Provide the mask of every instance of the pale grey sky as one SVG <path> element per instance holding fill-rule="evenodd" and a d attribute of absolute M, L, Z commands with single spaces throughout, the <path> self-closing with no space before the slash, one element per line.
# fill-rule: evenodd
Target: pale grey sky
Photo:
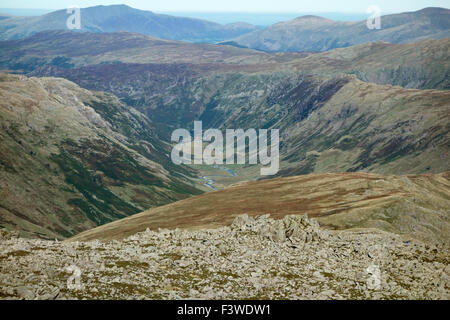
<path fill-rule="evenodd" d="M 1 0 L 0 4 L 0 8 L 28 8 L 61 9 L 75 5 L 82 7 L 87 7 L 96 5 L 125 4 L 135 8 L 160 12 L 164 11 L 219 12 L 328 12 L 365 12 L 369 5 L 376 5 L 381 8 L 382 12 L 389 13 L 409 11 L 413 11 L 427 7 L 433 6 L 438 7 L 449 7 L 449 0 L 436 0 L 432 1 L 414 0 L 346 0 L 339 1 L 333 0 L 239 0 L 149 0 L 113 1 L 91 0 L 38 0 L 34 1 L 26 0 Z"/>

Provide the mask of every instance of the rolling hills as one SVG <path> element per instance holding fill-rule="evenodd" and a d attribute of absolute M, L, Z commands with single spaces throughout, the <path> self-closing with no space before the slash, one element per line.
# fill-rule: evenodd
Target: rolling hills
<path fill-rule="evenodd" d="M 75 33 L 67 31 L 47 31 L 22 40 L 0 41 L 0 69 L 27 74 L 31 72 L 51 74 L 78 72 L 68 70 L 97 66 L 96 70 L 103 68 L 112 72 L 122 64 L 192 64 L 204 66 L 190 66 L 191 73 L 203 73 L 207 64 L 209 71 L 227 69 L 231 71 L 264 71 L 295 70 L 300 73 L 323 75 L 354 74 L 361 80 L 381 84 L 400 85 L 406 88 L 431 89 L 449 89 L 449 62 L 448 53 L 450 39 L 426 40 L 411 44 L 393 44 L 378 42 L 354 46 L 322 53 L 304 52 L 270 54 L 254 50 L 207 44 L 191 44 L 175 41 L 164 40 L 142 35 L 124 32 L 99 34 L 93 33 Z M 52 70 L 38 70 L 48 68 Z"/>
<path fill-rule="evenodd" d="M 0 47 L 1 56 L 0 63 L 0 68 L 7 70 L 29 72 L 43 66 L 54 66 L 68 69 L 78 67 L 101 64 L 138 63 L 231 63 L 236 64 L 245 61 L 258 61 L 269 55 L 253 50 L 207 44 L 192 44 L 176 41 L 164 40 L 144 35 L 125 32 L 107 33 L 76 33 L 68 31 L 45 31 L 28 38 L 19 40 L 2 41 Z"/>

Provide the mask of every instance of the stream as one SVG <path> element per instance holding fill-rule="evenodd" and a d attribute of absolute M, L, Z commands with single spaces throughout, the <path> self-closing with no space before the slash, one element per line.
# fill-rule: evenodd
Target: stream
<path fill-rule="evenodd" d="M 213 178 L 214 177 L 230 177 L 227 175 L 213 175 L 209 176 L 202 176 L 202 179 L 205 180 L 205 184 L 204 185 L 216 191 L 219 190 L 219 189 L 214 186 L 215 181 L 216 182 Z M 215 165 L 214 164 L 213 168 L 225 171 L 229 173 L 231 177 L 236 177 L 237 175 L 234 170 L 219 166 Z"/>

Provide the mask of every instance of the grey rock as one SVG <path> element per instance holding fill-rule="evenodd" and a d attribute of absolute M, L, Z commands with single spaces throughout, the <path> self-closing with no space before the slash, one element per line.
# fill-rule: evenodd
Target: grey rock
<path fill-rule="evenodd" d="M 33 300 L 35 297 L 35 295 L 31 289 L 32 288 L 30 288 L 26 286 L 21 286 L 15 289 L 18 296 L 26 300 Z"/>

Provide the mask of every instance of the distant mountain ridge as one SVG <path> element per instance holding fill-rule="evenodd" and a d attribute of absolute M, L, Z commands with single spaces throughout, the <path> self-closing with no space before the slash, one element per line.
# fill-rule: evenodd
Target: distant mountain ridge
<path fill-rule="evenodd" d="M 255 31 L 230 40 L 239 46 L 270 52 L 289 51 L 326 51 L 337 48 L 341 48 L 369 42 L 382 41 L 393 43 L 408 43 L 428 39 L 438 39 L 450 37 L 450 10 L 443 8 L 433 8 L 429 7 L 418 11 L 381 16 L 381 30 L 368 30 L 366 21 L 352 22 L 341 22 L 310 15 L 279 23 L 262 30 Z"/>
<path fill-rule="evenodd" d="M 150 11 L 138 10 L 125 5 L 112 5 L 110 6 L 98 6 L 81 9 L 81 31 L 88 32 L 110 32 L 125 31 L 143 34 L 171 40 L 180 40 L 190 42 L 217 42 L 236 37 L 258 29 L 254 26 L 240 22 L 224 25 L 204 20 L 180 17 L 154 13 Z M 18 39 L 28 37 L 38 32 L 50 30 L 67 30 L 66 21 L 70 15 L 64 10 L 59 10 L 42 16 L 34 17 L 11 17 L 7 19 L 0 20 L 0 40 Z"/>
<path fill-rule="evenodd" d="M 148 11 L 135 9 L 125 5 L 112 5 L 108 6 L 97 6 L 81 9 L 81 31 L 99 33 L 124 31 L 142 34 L 168 40 L 174 40 L 197 43 L 221 43 L 270 52 L 323 51 L 371 42 L 380 41 L 395 43 L 407 43 L 430 39 L 438 39 L 450 37 L 450 10 L 443 8 L 427 8 L 414 12 L 387 15 L 381 17 L 382 28 L 378 30 L 368 30 L 365 20 L 348 22 L 336 21 L 321 17 L 310 15 L 301 16 L 292 20 L 277 23 L 264 29 L 244 22 L 237 22 L 223 25 L 205 20 L 159 14 Z M 0 40 L 23 39 L 42 31 L 59 30 L 67 30 L 66 22 L 69 16 L 66 10 L 59 10 L 42 16 L 30 17 L 0 16 Z"/>
<path fill-rule="evenodd" d="M 116 73 L 115 69 L 124 69 L 117 64 L 190 64 L 203 65 L 196 67 L 189 67 L 189 74 L 202 73 L 206 70 L 231 70 L 236 71 L 285 69 L 298 71 L 302 73 L 325 75 L 336 74 L 355 74 L 360 80 L 382 84 L 399 85 L 406 88 L 450 90 L 450 83 L 448 49 L 450 45 L 450 39 L 427 40 L 409 44 L 391 44 L 384 42 L 369 43 L 320 53 L 304 52 L 268 53 L 256 50 L 239 48 L 229 45 L 195 44 L 154 38 L 149 36 L 126 32 L 108 33 L 78 33 L 67 31 L 45 31 L 25 39 L 4 41 L 0 42 L 0 70 L 8 70 L 18 73 L 37 75 L 56 75 L 74 81 L 80 67 L 88 67 L 93 70 L 111 69 L 106 78 Z M 167 68 L 157 76 L 164 78 L 168 73 L 173 73 L 173 68 Z M 123 72 L 115 78 L 125 77 L 132 72 Z"/>

